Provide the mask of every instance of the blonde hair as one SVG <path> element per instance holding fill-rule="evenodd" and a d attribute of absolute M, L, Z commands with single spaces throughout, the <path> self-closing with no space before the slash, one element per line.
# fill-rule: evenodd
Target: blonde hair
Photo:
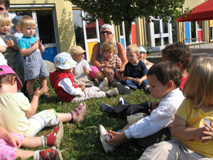
<path fill-rule="evenodd" d="M 211 57 L 201 57 L 195 61 L 190 71 L 189 76 L 184 86 L 183 93 L 185 97 L 190 99 L 194 105 L 193 108 L 197 108 L 204 104 L 205 100 L 213 97 L 213 58 Z"/>
<path fill-rule="evenodd" d="M 35 21 L 31 16 L 25 15 L 19 20 L 19 25 L 18 23 L 19 29 L 23 29 L 24 27 L 24 26 L 28 25 L 32 26 L 36 26 L 36 22 Z"/>
<path fill-rule="evenodd" d="M 104 53 L 106 51 L 111 51 L 115 53 L 113 54 L 117 53 L 117 49 L 114 42 L 110 41 L 106 41 L 108 42 L 104 42 L 101 47 L 101 53 Z"/>
<path fill-rule="evenodd" d="M 135 44 L 130 44 L 127 48 L 126 50 L 127 52 L 130 51 L 136 54 L 136 55 L 140 55 L 140 51 L 139 47 Z"/>
<path fill-rule="evenodd" d="M 6 25 L 11 25 L 11 20 L 8 13 L 4 12 L 0 12 L 0 25 L 3 25 L 1 24 Z"/>

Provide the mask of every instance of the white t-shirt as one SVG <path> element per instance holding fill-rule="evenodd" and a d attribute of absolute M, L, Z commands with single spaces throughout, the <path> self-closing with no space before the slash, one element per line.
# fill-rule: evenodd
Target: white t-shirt
<path fill-rule="evenodd" d="M 76 67 L 76 73 L 78 73 L 74 75 L 73 73 L 75 79 L 87 77 L 88 76 L 84 73 L 83 66 L 86 66 L 87 70 L 92 71 L 88 63 L 84 58 L 82 61 L 78 62 L 77 63 L 75 67 Z"/>
<path fill-rule="evenodd" d="M 0 65 L 7 65 L 7 61 L 1 52 L 0 53 Z M 0 38 L 0 46 L 4 46 L 7 47 L 6 43 Z"/>

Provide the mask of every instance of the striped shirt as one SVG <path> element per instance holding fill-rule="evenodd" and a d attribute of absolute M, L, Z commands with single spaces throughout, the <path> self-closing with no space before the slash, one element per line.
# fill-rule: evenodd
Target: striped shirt
<path fill-rule="evenodd" d="M 120 67 L 122 65 L 122 61 L 121 60 L 118 56 L 114 55 L 112 60 L 110 61 L 104 57 L 103 57 L 100 62 L 104 67 L 106 63 L 109 62 L 108 68 L 110 69 L 114 69 Z"/>

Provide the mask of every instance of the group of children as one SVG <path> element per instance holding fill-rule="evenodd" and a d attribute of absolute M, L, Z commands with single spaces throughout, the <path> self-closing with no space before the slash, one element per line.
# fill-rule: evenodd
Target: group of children
<path fill-rule="evenodd" d="M 2 159 L 15 159 L 19 157 L 23 159 L 32 156 L 36 159 L 63 159 L 58 149 L 63 135 L 63 122 L 81 122 L 86 111 L 86 104 L 82 103 L 74 110 L 67 113 L 58 113 L 53 109 L 48 109 L 35 114 L 38 106 L 38 101 L 40 96 L 49 97 L 46 77 L 49 76 L 50 82 L 60 100 L 67 102 L 80 102 L 90 98 L 99 98 L 107 96 L 116 96 L 120 94 L 130 94 L 130 89 L 144 89 L 146 93 L 150 93 L 155 99 L 161 99 L 160 103 L 144 102 L 140 104 L 130 104 L 120 97 L 118 106 L 114 107 L 102 102 L 99 109 L 105 113 L 127 117 L 127 125 L 120 131 L 108 131 L 101 125 L 98 126 L 98 133 L 105 152 L 113 151 L 119 145 L 126 142 L 131 139 L 135 139 L 142 147 L 147 148 L 139 159 L 200 159 L 208 157 L 213 158 L 211 147 L 213 143 L 213 120 L 212 115 L 213 111 L 212 90 L 213 58 L 205 57 L 199 58 L 192 66 L 188 75 L 187 70 L 192 60 L 192 55 L 188 47 L 182 43 L 175 43 L 166 47 L 162 52 L 162 62 L 154 64 L 146 60 L 146 52 L 145 48 L 132 44 L 128 46 L 126 51 L 128 62 L 125 67 L 123 75 L 119 70 L 122 63 L 121 59 L 115 55 L 116 51 L 116 45 L 112 42 L 104 42 L 100 49 L 104 55 L 100 62 L 103 67 L 111 70 L 111 76 L 104 79 L 97 88 L 94 84 L 88 77 L 91 71 L 90 65 L 84 58 L 85 51 L 79 46 L 73 46 L 69 53 L 65 52 L 57 54 L 54 60 L 56 71 L 49 73 L 41 57 L 45 49 L 41 41 L 34 37 L 36 24 L 33 18 L 29 16 L 19 16 L 13 19 L 15 34 L 9 34 L 11 24 L 11 20 L 6 12 L 0 12 L 0 51 L 4 55 L 0 54 L 1 61 L 0 70 L 0 144 L 1 151 L 0 155 Z M 38 132 L 46 126 L 56 126 L 51 133 L 45 135 L 40 137 L 34 137 Z M 34 148 L 47 145 L 53 147 L 45 150 L 29 151 L 17 149 L 20 147 Z M 41 89 L 32 90 L 36 78 L 40 79 Z M 21 89 L 26 79 L 27 98 L 22 93 L 17 91 Z M 116 88 L 107 91 L 108 85 Z M 23 62 L 24 74 L 23 74 L 20 63 Z M 172 132 L 173 140 L 169 140 Z"/>

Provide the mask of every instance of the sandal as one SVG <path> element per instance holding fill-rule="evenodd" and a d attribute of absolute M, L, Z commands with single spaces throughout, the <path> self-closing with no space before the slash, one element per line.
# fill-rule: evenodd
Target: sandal
<path fill-rule="evenodd" d="M 75 107 L 75 110 L 70 112 L 72 115 L 72 119 L 69 121 L 74 123 L 82 121 L 84 115 L 86 111 L 86 104 L 85 103 L 81 103 L 76 109 Z"/>

